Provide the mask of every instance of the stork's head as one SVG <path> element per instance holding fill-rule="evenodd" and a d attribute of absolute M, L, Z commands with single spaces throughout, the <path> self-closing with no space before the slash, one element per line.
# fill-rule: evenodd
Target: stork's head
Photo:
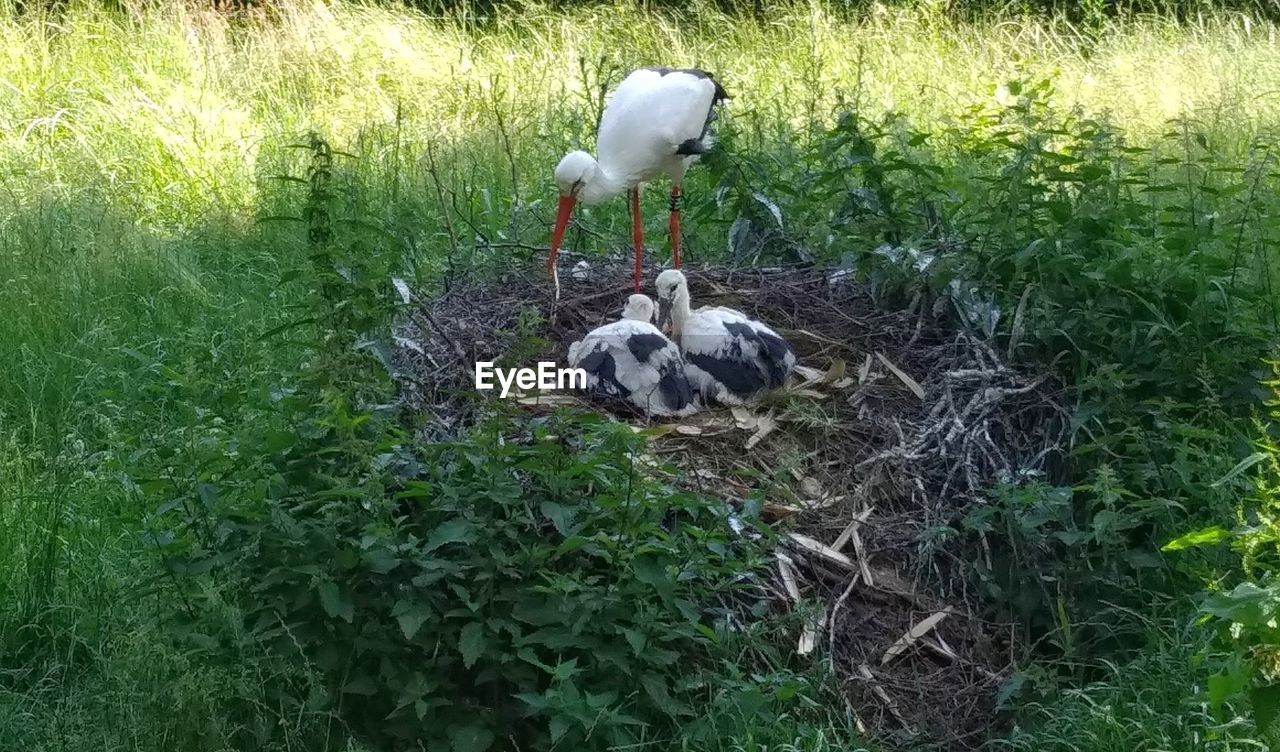
<path fill-rule="evenodd" d="M 555 169 L 554 176 L 561 197 L 569 196 L 577 198 L 585 185 L 593 179 L 598 169 L 598 164 L 595 158 L 585 151 L 578 150 L 570 152 L 564 156 Z"/>
<path fill-rule="evenodd" d="M 668 269 L 659 274 L 655 283 L 658 300 L 658 328 L 665 331 L 668 324 L 672 325 L 673 330 L 677 330 L 683 323 L 684 315 L 687 315 L 689 307 L 689 294 L 687 281 L 682 272 L 676 269 Z M 673 311 L 678 311 L 680 315 L 673 317 Z M 681 319 L 675 322 L 675 318 Z"/>
<path fill-rule="evenodd" d="M 591 155 L 583 151 L 574 151 L 565 155 L 555 169 L 554 175 L 560 196 L 556 219 L 552 235 L 550 253 L 548 260 L 548 269 L 553 268 L 574 206 L 585 186 L 594 181 L 598 171 L 598 164 Z"/>
<path fill-rule="evenodd" d="M 625 319 L 647 322 L 652 322 L 655 311 L 655 305 L 652 299 L 645 295 L 637 293 L 630 296 L 627 304 L 623 310 L 622 317 Z"/>

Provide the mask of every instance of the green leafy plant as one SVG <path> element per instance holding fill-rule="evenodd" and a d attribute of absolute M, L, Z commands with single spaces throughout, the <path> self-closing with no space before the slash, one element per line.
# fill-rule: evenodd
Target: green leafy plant
<path fill-rule="evenodd" d="M 329 713 L 357 736 L 383 743 L 410 743 L 431 749 L 482 750 L 514 743 L 522 749 L 607 748 L 657 741 L 712 739 L 724 731 L 721 722 L 748 707 L 756 720 L 794 710 L 816 691 L 808 679 L 780 668 L 749 676 L 736 664 L 737 646 L 747 638 L 743 619 L 760 620 L 768 603 L 751 604 L 763 550 L 746 535 L 761 536 L 752 508 L 733 518 L 720 504 L 690 494 L 635 466 L 647 439 L 625 425 L 594 415 L 515 420 L 500 413 L 459 442 L 415 446 L 393 411 L 381 406 L 387 381 L 366 343 L 378 341 L 393 309 L 373 259 L 352 262 L 366 247 L 343 244 L 332 215 L 333 151 L 315 136 L 304 218 L 308 231 L 314 353 L 296 379 L 238 431 L 204 430 L 194 452 L 173 459 L 199 468 L 153 516 L 151 538 L 186 608 L 175 616 L 194 643 L 212 651 L 229 636 L 201 631 L 211 600 L 230 603 L 243 617 L 236 638 L 310 665 L 326 682 L 301 693 L 293 682 L 271 688 L 271 701 L 289 712 Z M 783 663 L 767 642 L 754 645 L 777 668 Z"/>
<path fill-rule="evenodd" d="M 1277 565 L 1280 561 L 1280 444 L 1274 434 L 1275 421 L 1280 415 L 1280 398 L 1269 401 L 1270 421 L 1257 423 L 1257 451 L 1239 463 L 1217 483 L 1222 484 L 1246 473 L 1253 483 L 1253 490 L 1239 511 L 1235 528 L 1216 525 L 1185 533 L 1163 546 L 1168 552 L 1229 544 L 1240 556 L 1240 571 L 1233 586 L 1218 588 L 1204 599 L 1200 608 L 1201 620 L 1217 627 L 1220 646 L 1231 651 L 1232 661 L 1208 678 L 1207 693 L 1211 705 L 1217 712 L 1236 696 L 1247 696 L 1258 730 L 1275 740 L 1280 740 L 1280 730 L 1275 722 L 1280 715 L 1280 581 L 1277 577 Z M 1280 363 L 1271 364 L 1277 377 L 1267 382 L 1276 396 L 1280 394 Z"/>
<path fill-rule="evenodd" d="M 1085 617 L 1065 640 L 1073 616 L 1096 614 L 1102 603 L 1138 605 L 1132 594 L 1151 591 L 1172 595 L 1199 582 L 1194 562 L 1163 562 L 1157 547 L 1193 520 L 1211 520 L 1231 509 L 1233 484 L 1216 484 L 1245 440 L 1246 417 L 1255 397 L 1247 377 L 1275 334 L 1273 268 L 1259 245 L 1273 230 L 1259 215 L 1268 201 L 1259 187 L 1274 180 L 1269 144 L 1259 138 L 1245 168 L 1228 168 L 1204 125 L 1188 117 L 1171 122 L 1157 143 L 1133 147 L 1106 119 L 1057 106 L 1053 79 L 1011 79 L 995 87 L 992 98 L 974 103 L 951 125 L 926 133 L 896 114 L 874 117 L 844 111 L 811 142 L 797 135 L 778 154 L 742 155 L 710 165 L 719 186 L 714 214 L 729 224 L 730 246 L 740 234 L 755 256 L 839 259 L 894 304 L 921 293 L 946 305 L 954 282 L 989 293 L 997 317 L 982 327 L 960 315 L 957 324 L 976 328 L 1010 357 L 1052 362 L 1069 391 L 1072 450 L 1052 482 L 1058 491 L 1031 485 L 1012 494 L 1032 494 L 1038 501 L 997 492 L 995 502 L 970 521 L 972 531 L 994 525 L 993 571 L 1023 583 L 1008 582 L 992 595 L 1078 651 L 1101 653 L 1142 645 L 1146 628 L 1119 609 L 1109 624 Z"/>

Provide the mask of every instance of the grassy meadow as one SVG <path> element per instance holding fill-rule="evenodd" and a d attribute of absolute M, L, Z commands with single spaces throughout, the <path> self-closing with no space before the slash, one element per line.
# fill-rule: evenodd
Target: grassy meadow
<path fill-rule="evenodd" d="M 687 258 L 860 260 L 879 244 L 961 247 L 939 267 L 982 283 L 1005 309 L 1001 337 L 1023 301 L 1023 358 L 1051 364 L 1068 384 L 1075 420 L 1069 475 L 1075 506 L 1046 523 L 1037 509 L 1001 508 L 1009 582 L 985 572 L 994 608 L 1015 615 L 1039 649 L 1006 699 L 1011 728 L 991 744 L 1015 750 L 1266 749 L 1249 708 L 1266 706 L 1246 657 L 1269 652 L 1268 619 L 1221 601 L 1210 615 L 1254 642 L 1224 640 L 1196 620 L 1202 590 L 1269 582 L 1278 470 L 1267 426 L 1266 355 L 1277 339 L 1280 272 L 1280 43 L 1276 23 L 1221 11 L 1191 21 L 1133 16 L 1083 28 L 1058 19 L 1005 16 L 960 23 L 928 8 L 873 7 L 849 17 L 816 4 L 782 3 L 758 19 L 698 7 L 678 18 L 618 5 L 564 12 L 523 5 L 483 24 L 342 2 L 283 2 L 272 10 L 230 14 L 175 3 L 126 14 L 79 2 L 57 15 L 23 12 L 0 0 L 0 600 L 0 750 L 105 750 L 362 748 L 361 733 L 318 697 L 330 682 L 324 665 L 285 656 L 246 622 L 243 577 L 177 573 L 149 531 L 191 497 L 209 505 L 276 472 L 246 426 L 290 423 L 273 411 L 317 359 L 315 340 L 292 329 L 317 289 L 303 209 L 321 200 L 370 273 L 403 275 L 430 290 L 449 269 L 540 258 L 554 210 L 551 169 L 566 149 L 590 146 L 603 90 L 637 64 L 698 65 L 718 73 L 733 98 L 722 122 L 721 152 L 689 174 L 685 225 Z M 869 749 L 840 714 L 805 708 L 759 725 L 726 709 L 720 749 Z M 619 248 L 627 236 L 622 203 L 587 210 L 569 248 L 587 253 Z M 1236 525 L 1252 526 L 1243 563 L 1230 546 L 1159 548 L 1188 531 L 1222 544 Z M 319 134 L 335 151 L 324 197 L 305 183 L 317 160 L 308 134 Z M 206 554 L 236 537 L 216 525 L 197 537 Z M 661 238 L 663 196 L 647 196 L 651 238 Z M 902 284 L 942 290 L 948 278 L 902 278 Z"/>

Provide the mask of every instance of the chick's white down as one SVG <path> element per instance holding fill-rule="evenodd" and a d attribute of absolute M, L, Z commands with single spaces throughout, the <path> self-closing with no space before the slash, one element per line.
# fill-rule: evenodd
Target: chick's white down
<path fill-rule="evenodd" d="M 687 280 L 681 271 L 672 269 L 662 272 L 656 282 L 659 304 L 659 327 L 670 323 L 673 337 L 678 344 L 685 361 L 685 372 L 693 388 L 705 400 L 736 406 L 755 394 L 784 385 L 797 361 L 791 345 L 767 325 L 730 308 L 716 307 L 691 308 Z"/>
<path fill-rule="evenodd" d="M 569 366 L 583 369 L 587 374 L 587 390 L 628 401 L 648 415 L 681 416 L 693 413 L 697 408 L 685 371 L 679 348 L 650 322 L 654 314 L 654 302 L 645 295 L 636 294 L 631 296 L 620 320 L 598 327 L 570 346 L 568 356 Z"/>

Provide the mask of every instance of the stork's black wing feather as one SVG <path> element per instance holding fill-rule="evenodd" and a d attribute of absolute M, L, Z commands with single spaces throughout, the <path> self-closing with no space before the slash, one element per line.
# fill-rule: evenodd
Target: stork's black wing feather
<path fill-rule="evenodd" d="M 659 368 L 660 377 L 658 383 L 658 389 L 667 407 L 673 411 L 678 411 L 683 409 L 693 402 L 693 395 L 691 386 L 682 369 L 678 369 L 674 363 L 665 363 Z"/>
<path fill-rule="evenodd" d="M 762 376 L 766 379 L 769 387 L 774 388 L 782 386 L 785 382 L 787 375 L 786 357 L 794 352 L 789 343 L 775 334 L 758 330 L 747 322 L 724 322 L 725 329 L 737 339 L 745 343 L 753 344 L 760 364 L 765 372 Z"/>
<path fill-rule="evenodd" d="M 705 372 L 731 392 L 740 397 L 745 397 L 761 390 L 766 386 L 765 378 L 758 370 L 745 361 L 726 358 L 722 359 L 706 353 L 686 353 L 685 358 L 687 363 L 695 366 Z"/>
<path fill-rule="evenodd" d="M 705 154 L 709 151 L 702 138 L 705 138 L 706 132 L 706 127 L 704 126 L 703 136 L 697 139 L 689 139 L 681 143 L 676 149 L 675 154 L 679 156 L 688 156 Z"/>
<path fill-rule="evenodd" d="M 762 355 L 769 363 L 770 385 L 775 388 L 784 385 L 787 376 L 786 359 L 793 351 L 789 343 L 780 337 L 771 333 L 756 331 L 757 339 L 763 344 Z"/>
<path fill-rule="evenodd" d="M 634 334 L 627 337 L 626 343 L 629 350 L 639 363 L 648 364 L 651 356 L 655 351 L 659 351 L 671 344 L 670 340 L 660 334 L 648 333 Z"/>
<path fill-rule="evenodd" d="M 596 349 L 580 360 L 577 366 L 597 379 L 596 390 L 608 395 L 618 397 L 625 396 L 627 389 L 616 379 L 616 365 L 614 359 L 605 345 L 599 345 Z"/>
<path fill-rule="evenodd" d="M 736 321 L 724 321 L 723 325 L 726 331 L 733 336 L 740 339 L 744 342 L 749 343 L 759 344 L 759 336 L 755 329 L 747 323 Z"/>
<path fill-rule="evenodd" d="M 713 104 L 718 104 L 726 100 L 731 98 L 723 87 L 719 80 L 710 74 L 706 74 L 708 78 L 712 81 L 715 86 L 715 90 L 713 98 Z"/>
<path fill-rule="evenodd" d="M 724 321 L 723 326 L 730 337 L 719 357 L 707 353 L 685 352 L 686 361 L 700 368 L 736 395 L 744 397 L 767 387 L 770 376 L 762 371 L 755 359 L 743 345 L 754 345 L 754 350 L 761 351 L 765 348 L 754 329 L 744 322 Z"/>

